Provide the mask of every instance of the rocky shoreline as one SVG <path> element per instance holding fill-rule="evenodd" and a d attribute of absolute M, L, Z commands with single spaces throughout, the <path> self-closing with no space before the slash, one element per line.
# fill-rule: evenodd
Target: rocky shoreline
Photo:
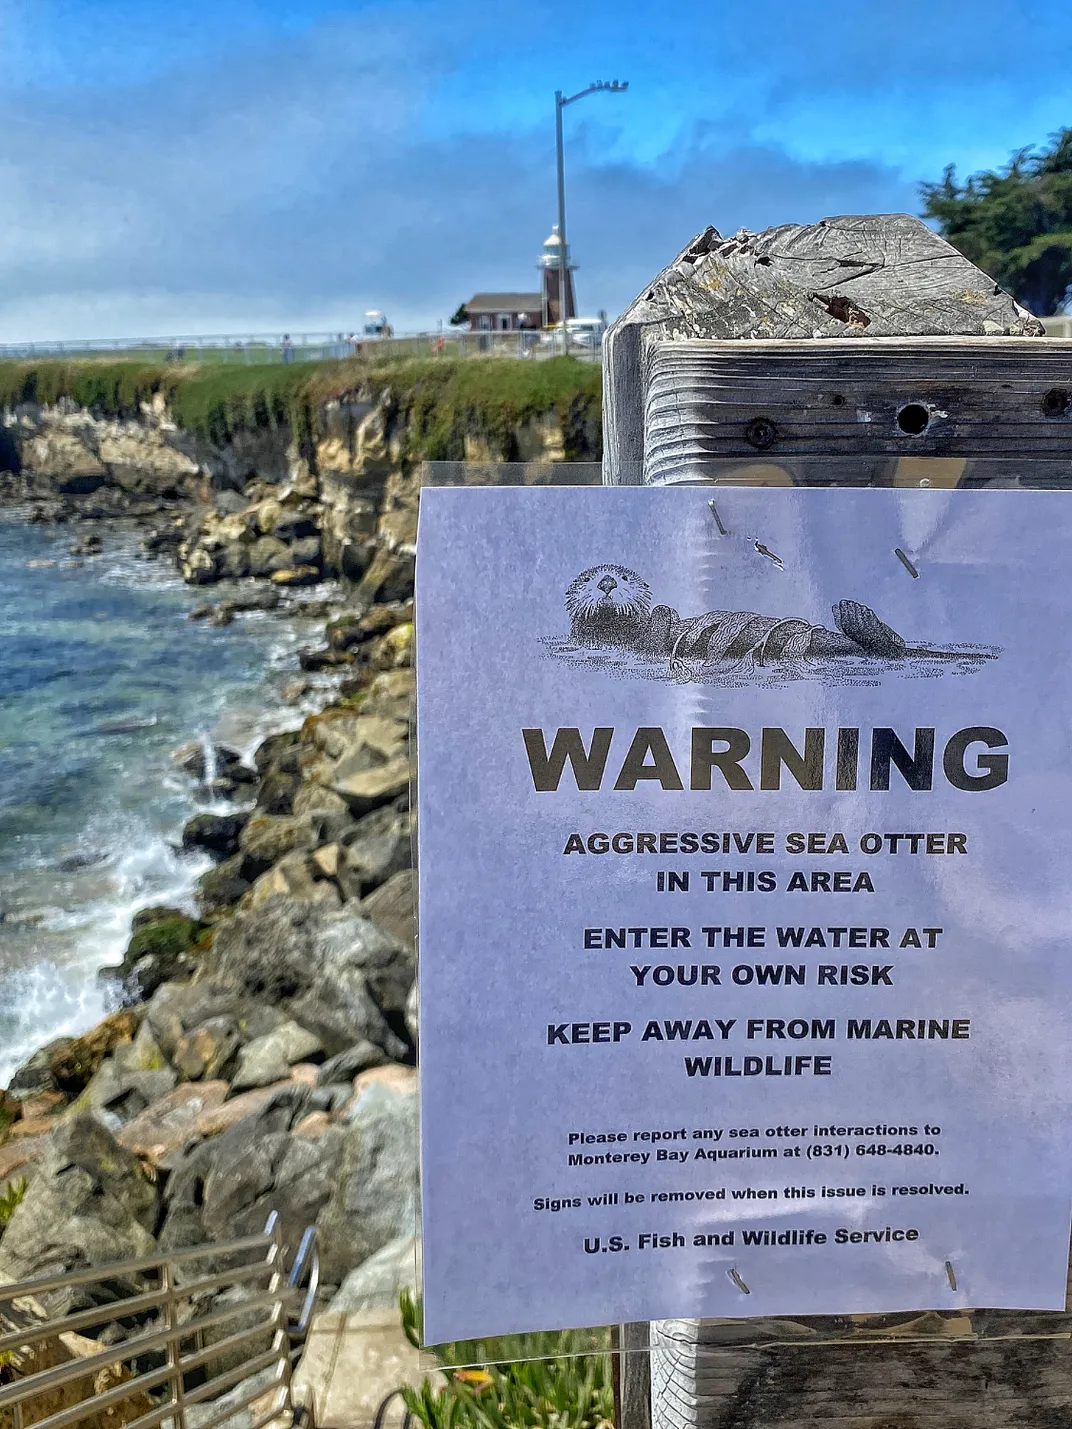
<path fill-rule="evenodd" d="M 54 1040 L 17 1071 L 0 1097 L 0 1280 L 16 1280 L 260 1232 L 273 1209 L 292 1248 L 310 1224 L 320 1229 L 323 1294 L 337 1309 L 386 1307 L 413 1276 L 418 1208 L 413 834 L 410 733 L 414 696 L 413 578 L 417 483 L 385 433 L 384 411 L 370 408 L 347 453 L 347 479 L 328 478 L 281 432 L 242 477 L 196 452 L 159 409 L 123 425 L 67 409 L 21 414 L 20 469 L 0 478 L 6 500 L 29 504 L 29 520 L 103 523 L 119 515 L 144 522 L 146 551 L 174 561 L 190 584 L 240 579 L 240 593 L 195 609 L 192 616 L 226 623 L 242 610 L 274 608 L 291 588 L 336 576 L 344 594 L 326 606 L 323 643 L 300 652 L 302 670 L 337 674 L 338 694 L 298 729 L 264 739 L 247 765 L 234 750 L 190 744 L 175 758 L 224 812 L 198 813 L 186 823 L 181 843 L 215 861 L 198 882 L 196 912 L 162 906 L 137 912 L 122 965 L 102 971 L 114 990 L 116 1011 L 81 1037 Z M 78 555 L 93 560 L 103 543 L 79 535 Z"/>
<path fill-rule="evenodd" d="M 290 1245 L 314 1222 L 323 1235 L 325 1282 L 364 1305 L 370 1286 L 385 1296 L 373 1259 L 383 1250 L 392 1269 L 411 1258 L 417 1210 L 416 1013 L 409 735 L 413 691 L 411 602 L 352 604 L 331 623 L 325 652 L 344 653 L 351 667 L 346 693 L 294 731 L 265 739 L 247 768 L 231 750 L 212 750 L 213 771 L 199 745 L 177 752 L 191 774 L 236 797 L 234 813 L 195 814 L 183 831 L 183 844 L 218 860 L 199 880 L 196 917 L 178 908 L 147 908 L 136 914 L 124 963 L 103 973 L 113 981 L 119 1010 L 81 1037 L 59 1039 L 41 1050 L 13 1076 L 0 1104 L 0 1194 L 19 1201 L 0 1235 L 0 1279 L 19 1279 L 261 1231 L 270 1210 L 277 1211 Z"/>
<path fill-rule="evenodd" d="M 227 594 L 192 611 L 193 617 L 227 624 L 244 610 L 287 609 L 299 591 L 305 615 L 322 579 L 342 596 L 322 603 L 323 641 L 300 652 L 294 697 L 329 674 L 336 693 L 298 729 L 264 739 L 247 765 L 234 750 L 187 745 L 175 757 L 215 803 L 183 829 L 183 846 L 215 860 L 198 884 L 195 911 L 159 906 L 137 912 L 122 965 L 107 971 L 117 1010 L 83 1036 L 52 1042 L 17 1071 L 0 1097 L 0 1279 L 14 1280 L 260 1232 L 273 1209 L 292 1248 L 314 1223 L 320 1232 L 323 1297 L 337 1311 L 389 1309 L 415 1274 L 418 1211 L 417 1074 L 411 726 L 415 697 L 413 587 L 422 443 L 442 427 L 451 455 L 475 462 L 527 461 L 524 480 L 548 481 L 563 458 L 598 462 L 601 438 L 586 371 L 569 363 L 551 383 L 552 367 L 487 368 L 437 366 L 365 382 L 298 411 L 248 395 L 248 421 L 209 413 L 196 431 L 179 427 L 161 390 L 127 410 L 25 400 L 0 412 L 0 503 L 17 504 L 30 521 L 77 524 L 76 558 L 94 560 L 114 516 L 139 521 L 144 553 L 174 562 L 187 582 L 206 589 L 227 580 Z M 446 388 L 470 390 L 469 409 L 434 407 Z M 45 379 L 27 374 L 21 391 L 38 390 Z"/>

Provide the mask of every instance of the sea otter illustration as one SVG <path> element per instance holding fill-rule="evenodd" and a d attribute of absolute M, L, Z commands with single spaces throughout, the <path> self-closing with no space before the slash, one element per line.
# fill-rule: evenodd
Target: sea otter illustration
<path fill-rule="evenodd" d="M 750 659 L 759 666 L 801 657 L 868 656 L 897 661 L 913 655 L 962 659 L 963 653 L 911 647 L 867 606 L 853 600 L 840 600 L 832 609 L 835 630 L 815 625 L 799 617 L 775 617 L 748 611 L 717 610 L 684 620 L 667 605 L 652 606 L 652 590 L 637 572 L 616 564 L 600 564 L 581 573 L 567 587 L 565 603 L 571 622 L 571 640 L 577 645 L 631 650 L 654 659 L 669 658 L 672 669 L 687 661 L 709 665 Z"/>

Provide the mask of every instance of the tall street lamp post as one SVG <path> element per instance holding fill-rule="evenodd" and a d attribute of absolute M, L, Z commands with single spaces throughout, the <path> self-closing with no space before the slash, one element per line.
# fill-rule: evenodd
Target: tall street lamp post
<path fill-rule="evenodd" d="M 560 90 L 555 92 L 556 112 L 556 140 L 558 207 L 558 222 L 560 243 L 559 260 L 559 302 L 564 354 L 568 352 L 567 301 L 568 287 L 568 269 L 565 209 L 564 153 L 563 140 L 563 111 L 565 107 L 595 92 L 623 93 L 628 89 L 628 83 L 616 80 L 594 82 L 585 89 L 570 96 L 564 96 Z"/>

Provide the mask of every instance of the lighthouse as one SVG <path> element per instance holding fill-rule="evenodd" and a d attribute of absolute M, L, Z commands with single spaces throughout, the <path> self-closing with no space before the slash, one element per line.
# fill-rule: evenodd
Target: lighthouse
<path fill-rule="evenodd" d="M 538 265 L 541 271 L 542 305 L 542 327 L 547 328 L 560 324 L 563 317 L 560 301 L 560 255 L 562 241 L 557 223 L 543 245 L 543 249 Z M 570 260 L 568 243 L 566 253 L 567 288 L 565 306 L 565 316 L 567 320 L 576 316 L 575 287 L 573 277 L 575 266 Z"/>

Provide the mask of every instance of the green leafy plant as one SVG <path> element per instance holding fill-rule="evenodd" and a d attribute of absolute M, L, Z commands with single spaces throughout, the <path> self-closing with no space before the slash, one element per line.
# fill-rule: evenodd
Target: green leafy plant
<path fill-rule="evenodd" d="M 1072 129 L 1064 129 L 1051 136 L 1048 147 L 1035 151 L 1026 148 L 1015 154 L 1001 172 L 987 171 L 969 176 L 963 184 L 957 182 L 953 165 L 946 168 L 941 182 L 921 184 L 925 216 L 937 221 L 940 232 L 961 252 L 999 282 L 1033 313 L 1043 317 L 1056 313 L 1072 284 Z"/>
<path fill-rule="evenodd" d="M 426 1380 L 419 1386 L 400 1390 L 408 1410 L 427 1429 L 560 1429 L 609 1429 L 613 1422 L 613 1393 L 609 1330 L 557 1331 L 500 1337 L 493 1340 L 467 1341 L 432 1347 L 446 1382 L 440 1389 Z M 421 1348 L 422 1307 L 404 1290 L 400 1298 L 403 1327 L 411 1343 Z"/>
<path fill-rule="evenodd" d="M 222 444 L 239 432 L 287 427 L 305 456 L 314 457 L 319 407 L 333 400 L 386 397 L 406 423 L 411 459 L 464 460 L 467 436 L 485 439 L 503 460 L 517 460 L 517 428 L 551 412 L 562 421 L 566 459 L 598 458 L 601 453 L 601 372 L 598 365 L 564 357 L 538 361 L 500 357 L 440 358 L 399 358 L 375 362 L 357 359 L 244 367 L 210 362 L 166 364 L 135 358 L 107 361 L 88 359 L 78 362 L 0 360 L 0 409 L 12 409 L 26 402 L 50 406 L 67 397 L 103 417 L 137 416 L 141 404 L 160 393 L 179 428 Z"/>
<path fill-rule="evenodd" d="M 7 1226 L 15 1211 L 25 1198 L 30 1184 L 26 1177 L 16 1181 L 9 1182 L 0 1198 L 0 1231 Z"/>

